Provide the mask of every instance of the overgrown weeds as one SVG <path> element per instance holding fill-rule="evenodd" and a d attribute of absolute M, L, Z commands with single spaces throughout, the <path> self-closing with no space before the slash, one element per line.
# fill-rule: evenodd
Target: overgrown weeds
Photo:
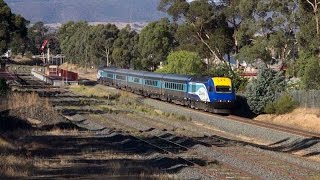
<path fill-rule="evenodd" d="M 30 107 L 34 106 L 36 108 L 35 106 L 40 106 L 45 109 L 47 110 L 51 110 L 52 112 L 53 108 L 52 105 L 50 103 L 48 98 L 41 98 L 37 93 L 33 92 L 29 93 L 13 93 L 8 95 L 7 108 L 10 109 L 17 109 L 23 107 Z M 32 112 L 32 109 L 31 110 Z"/>
<path fill-rule="evenodd" d="M 268 114 L 279 114 L 277 115 L 288 113 L 293 111 L 297 106 L 297 102 L 295 102 L 293 98 L 288 94 L 285 94 L 278 99 L 273 102 L 269 102 L 266 106 L 265 108 L 265 112 Z"/>
<path fill-rule="evenodd" d="M 81 85 L 79 86 L 74 86 L 70 87 L 70 89 L 73 93 L 89 97 L 98 97 L 107 99 L 111 100 L 118 99 L 120 95 L 119 93 L 112 92 L 105 89 L 101 88 L 97 86 L 90 87 L 88 86 Z"/>

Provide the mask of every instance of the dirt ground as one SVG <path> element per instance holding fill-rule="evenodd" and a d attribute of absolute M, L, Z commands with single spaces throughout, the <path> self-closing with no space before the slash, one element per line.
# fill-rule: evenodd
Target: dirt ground
<path fill-rule="evenodd" d="M 320 127 L 320 109 L 313 109 L 297 108 L 292 112 L 287 114 L 281 115 L 268 115 L 270 114 L 264 115 L 259 115 L 259 116 L 255 118 L 255 120 L 267 122 L 277 124 L 284 126 L 292 127 L 293 128 L 305 130 L 317 133 L 319 133 Z"/>

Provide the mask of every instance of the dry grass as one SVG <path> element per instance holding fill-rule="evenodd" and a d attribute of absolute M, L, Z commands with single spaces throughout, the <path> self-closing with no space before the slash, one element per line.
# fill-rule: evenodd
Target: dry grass
<path fill-rule="evenodd" d="M 311 109 L 299 108 L 297 109 L 296 109 L 292 112 L 287 114 L 281 115 L 261 115 L 255 118 L 255 120 L 267 122 L 290 127 L 298 129 L 300 129 L 317 133 L 319 133 L 320 129 L 320 109 Z"/>
<path fill-rule="evenodd" d="M 9 109 L 17 109 L 23 107 L 29 107 L 37 105 L 39 105 L 44 108 L 52 111 L 53 109 L 52 105 L 50 103 L 48 98 L 41 98 L 37 93 L 33 92 L 31 93 L 13 93 L 8 96 L 7 107 Z"/>
<path fill-rule="evenodd" d="M 6 148 L 11 149 L 13 148 L 13 145 L 9 142 L 8 142 L 2 138 L 0 136 L 0 149 L 8 149 Z"/>
<path fill-rule="evenodd" d="M 90 86 L 79 85 L 81 86 L 74 86 L 70 87 L 70 89 L 73 93 L 89 97 L 104 97 L 108 99 L 112 99 L 119 96 L 119 94 L 117 93 L 112 92 L 108 91 L 105 89 L 101 88 L 98 86 L 88 87 Z"/>
<path fill-rule="evenodd" d="M 80 134 L 80 132 L 76 129 L 68 130 L 64 130 L 59 128 L 55 128 L 49 131 L 45 132 L 45 135 L 60 136 L 75 136 Z"/>
<path fill-rule="evenodd" d="M 0 178 L 9 177 L 13 178 L 14 177 L 28 177 L 32 172 L 34 168 L 34 167 L 31 160 L 26 158 L 27 157 L 12 155 L 1 155 L 0 158 L 1 159 L 0 164 Z"/>

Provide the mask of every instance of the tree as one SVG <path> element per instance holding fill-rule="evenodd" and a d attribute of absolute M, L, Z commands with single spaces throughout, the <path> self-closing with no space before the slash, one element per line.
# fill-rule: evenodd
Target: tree
<path fill-rule="evenodd" d="M 33 54 L 39 54 L 41 46 L 45 39 L 45 35 L 47 34 L 48 30 L 48 28 L 44 26 L 44 23 L 42 22 L 36 22 L 34 25 L 29 28 L 28 29 L 28 50 Z"/>
<path fill-rule="evenodd" d="M 241 1 L 238 6 L 242 20 L 241 25 L 237 33 L 237 39 L 239 40 L 240 54 L 238 55 L 238 59 L 245 60 L 250 63 L 253 63 L 257 60 L 262 60 L 266 65 L 272 63 L 274 59 L 284 64 L 285 64 L 295 56 L 295 46 L 296 42 L 295 35 L 297 31 L 297 24 L 295 20 L 296 19 L 297 3 L 291 0 L 275 1 L 251 0 L 246 1 Z"/>
<path fill-rule="evenodd" d="M 273 70 L 266 68 L 263 66 L 260 68 L 258 72 L 257 79 L 252 80 L 248 85 L 246 95 L 248 104 L 253 112 L 257 114 L 263 113 L 266 105 L 271 102 L 275 101 L 276 94 L 282 92 L 286 87 L 285 78 L 282 73 L 283 72 L 277 72 Z"/>
<path fill-rule="evenodd" d="M 148 70 L 155 70 L 160 63 L 165 60 L 169 53 L 173 48 L 174 36 L 173 38 L 174 31 L 174 27 L 170 23 L 169 19 L 163 19 L 159 21 L 152 22 L 143 28 L 139 36 L 138 49 L 140 56 L 140 60 L 142 68 Z"/>
<path fill-rule="evenodd" d="M 113 24 L 109 24 L 105 25 L 100 25 L 93 27 L 93 33 L 95 34 L 95 38 L 93 39 L 92 40 L 93 49 L 92 49 L 98 58 L 101 58 L 105 60 L 107 66 L 109 66 L 113 61 L 111 56 L 113 49 L 113 44 L 114 42 L 117 38 L 119 31 L 119 29 Z"/>
<path fill-rule="evenodd" d="M 303 77 L 302 75 L 302 80 L 304 85 L 307 90 L 317 89 L 318 91 L 320 88 L 320 70 L 319 72 L 320 67 L 319 62 L 319 58 L 315 57 L 311 58 L 310 58 L 308 62 L 309 62 L 306 66 L 304 72 Z"/>
<path fill-rule="evenodd" d="M 319 27 L 319 14 L 318 10 L 320 9 L 318 9 L 320 2 L 319 0 L 313 0 L 315 1 L 309 0 L 307 0 L 303 3 L 308 3 L 308 6 L 309 4 L 312 8 L 312 10 L 315 22 L 316 29 L 316 33 L 318 36 L 320 32 Z"/>
<path fill-rule="evenodd" d="M 113 46 L 112 59 L 113 59 L 116 66 L 119 67 L 126 68 L 133 67 L 134 63 L 137 58 L 137 51 L 135 47 L 138 42 L 138 34 L 134 31 L 132 31 L 130 26 L 129 25 L 119 31 L 118 38 L 114 41 Z"/>
<path fill-rule="evenodd" d="M 300 46 L 299 47 L 305 52 L 309 52 L 317 56 L 320 52 L 320 48 L 319 50 L 320 44 L 319 23 L 319 11 L 318 6 L 320 2 L 320 1 L 316 0 L 300 0 L 299 3 L 299 9 L 298 13 L 299 17 L 298 19 L 299 25 L 298 41 Z"/>
<path fill-rule="evenodd" d="M 177 51 L 169 54 L 167 58 L 167 62 L 166 63 L 162 69 L 158 69 L 157 72 L 172 73 L 176 74 L 195 75 L 200 75 L 204 73 L 205 73 L 205 67 L 200 57 L 197 53 L 186 51 Z"/>
<path fill-rule="evenodd" d="M 182 22 L 184 33 L 179 35 L 189 36 L 193 36 L 193 38 L 184 38 L 191 41 L 195 39 L 196 40 L 203 45 L 206 49 L 201 51 L 209 51 L 211 55 L 206 58 L 216 61 L 222 61 L 224 62 L 223 58 L 224 54 L 229 53 L 232 49 L 234 45 L 233 38 L 232 40 L 233 29 L 228 26 L 226 15 L 220 10 L 222 6 L 217 4 L 220 2 L 213 1 L 201 0 L 193 1 L 189 3 L 184 0 L 161 0 L 158 8 L 163 11 L 167 12 L 175 20 L 183 21 Z"/>
<path fill-rule="evenodd" d="M 7 4 L 2 0 L 0 0 L 0 54 L 6 53 L 5 52 L 9 49 L 7 48 L 12 47 L 14 51 L 15 52 L 19 51 L 20 52 L 24 52 L 26 45 L 25 47 L 27 33 L 27 29 L 26 26 L 27 26 L 29 22 L 21 16 L 12 13 L 11 10 Z"/>

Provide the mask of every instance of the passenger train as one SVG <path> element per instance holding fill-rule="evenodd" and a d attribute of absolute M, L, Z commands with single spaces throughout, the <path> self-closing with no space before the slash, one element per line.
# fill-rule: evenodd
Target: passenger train
<path fill-rule="evenodd" d="M 139 71 L 126 69 L 112 68 L 101 68 L 98 70 L 97 77 L 98 83 L 105 85 L 111 86 L 145 96 L 190 107 L 192 108 L 199 109 L 215 113 L 229 114 L 235 102 L 235 92 L 230 78 L 222 77 L 200 77 L 188 75 L 168 74 L 156 73 L 144 71 Z"/>

